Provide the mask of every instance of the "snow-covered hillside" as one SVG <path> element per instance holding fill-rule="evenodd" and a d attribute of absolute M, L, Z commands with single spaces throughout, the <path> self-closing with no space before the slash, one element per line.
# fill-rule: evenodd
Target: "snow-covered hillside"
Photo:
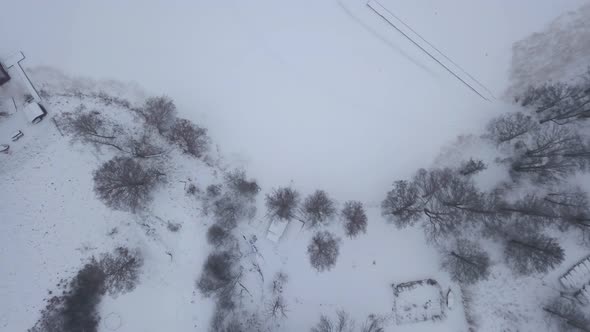
<path fill-rule="evenodd" d="M 64 128 L 62 115 L 95 112 L 124 129 L 124 137 L 135 137 L 145 125 L 137 113 L 146 97 L 140 88 L 115 82 L 98 82 L 85 79 L 72 79 L 54 70 L 43 68 L 31 72 L 51 114 L 39 125 L 24 125 L 25 136 L 0 161 L 3 193 L 0 201 L 1 237 L 2 294 L 0 327 L 5 331 L 26 330 L 36 323 L 47 300 L 58 293 L 85 263 L 120 246 L 138 249 L 144 260 L 137 286 L 125 294 L 103 296 L 98 307 L 99 330 L 160 331 L 172 328 L 176 331 L 208 331 L 216 309 L 216 297 L 204 297 L 197 286 L 208 255 L 218 250 L 207 243 L 208 228 L 219 221 L 205 210 L 209 186 L 224 183 L 229 168 L 219 150 L 212 149 L 206 158 L 198 159 L 184 154 L 172 145 L 166 148 L 165 158 L 158 157 L 144 161 L 158 168 L 166 178 L 153 194 L 153 201 L 138 213 L 114 211 L 103 204 L 93 191 L 93 173 L 101 164 L 122 152 L 111 146 L 71 140 L 70 132 Z M 346 235 L 339 219 L 319 228 L 334 233 L 340 246 L 335 265 L 326 271 L 318 271 L 310 265 L 307 246 L 316 232 L 293 219 L 277 244 L 265 237 L 271 218 L 264 211 L 263 200 L 258 196 L 258 212 L 253 219 L 242 219 L 233 231 L 240 254 L 240 279 L 239 312 L 249 318 L 245 322 L 261 331 L 305 331 L 315 326 L 321 315 L 332 318 L 343 310 L 361 327 L 372 316 L 388 331 L 466 331 L 470 328 L 486 331 L 537 331 L 543 329 L 544 316 L 540 307 L 559 292 L 558 278 L 584 256 L 575 234 L 550 231 L 564 246 L 566 260 L 548 274 L 516 275 L 506 267 L 500 242 L 485 240 L 479 244 L 490 253 L 491 265 L 489 277 L 473 286 L 456 284 L 441 267 L 446 243 L 429 244 L 420 227 L 396 228 L 381 215 L 378 206 L 365 203 L 368 217 L 367 232 L 352 239 Z M 455 168 L 468 158 L 482 159 L 489 168 L 472 179 L 482 190 L 491 190 L 501 182 L 511 182 L 504 160 L 512 156 L 509 147 L 498 148 L 485 137 L 466 135 L 440 153 L 433 166 Z M 453 306 L 444 307 L 442 320 L 413 323 L 396 322 L 394 284 L 427 279 L 436 280 L 444 296 L 451 289 Z M 280 272 L 288 276 L 280 292 L 285 315 L 272 316 L 269 312 L 276 295 L 272 289 L 273 277 Z M 0 123 L 0 132 L 6 133 L 21 114 L 17 112 L 9 119 Z M 511 188 L 515 197 L 530 189 L 527 184 Z M 273 188 L 262 188 L 262 194 L 270 194 Z M 335 203 L 339 210 L 345 202 Z"/>
<path fill-rule="evenodd" d="M 175 6 L 146 4 L 154 12 L 128 17 L 123 10 L 105 14 L 132 27 L 117 35 L 118 24 L 104 26 L 108 34 L 94 30 L 105 13 L 99 4 L 72 10 L 85 34 L 80 46 L 113 37 L 113 44 L 126 45 L 132 37 L 149 35 L 146 24 L 168 16 L 178 18 L 157 35 L 133 45 L 149 45 L 141 58 L 140 46 L 120 57 L 111 47 L 102 68 L 123 70 L 118 61 L 130 56 L 143 65 L 142 78 L 152 90 L 171 91 L 172 97 L 156 97 L 138 84 L 73 77 L 47 66 L 28 71 L 49 113 L 40 124 L 30 124 L 23 115 L 26 92 L 16 79 L 0 88 L 0 110 L 16 108 L 0 117 L 0 144 L 11 144 L 7 153 L 0 153 L 0 331 L 61 332 L 67 331 L 374 332 L 570 331 L 573 327 L 585 332 L 590 324 L 590 306 L 581 300 L 579 287 L 590 287 L 590 270 L 582 263 L 590 253 L 590 125 L 590 80 L 576 80 L 569 90 L 540 90 L 520 104 L 478 99 L 410 45 L 391 34 L 391 27 L 366 9 L 365 2 L 346 1 L 279 4 L 263 1 L 248 7 L 237 2 L 225 7 L 198 4 L 198 15 Z M 446 52 L 499 91 L 503 84 L 501 40 L 481 38 L 498 35 L 493 17 L 501 17 L 509 1 L 483 4 L 459 0 L 443 8 L 427 0 L 418 5 L 400 5 L 382 0 L 402 18 L 425 17 L 416 27 L 429 39 L 448 41 Z M 528 85 L 569 79 L 587 66 L 589 5 L 578 12 L 561 17 L 544 32 L 515 43 L 510 94 Z M 477 11 L 494 13 L 482 20 L 492 24 L 469 31 L 449 13 Z M 529 33 L 532 23 L 523 28 L 499 27 L 507 35 Z M 155 54 L 150 49 L 181 44 L 187 48 Z M 193 40 L 178 38 L 194 25 Z M 471 51 L 454 53 L 462 43 L 473 45 Z M 25 133 L 19 140 L 9 140 L 16 129 Z M 563 282 L 565 273 L 576 279 L 568 287 Z M 550 11 L 548 2 L 539 1 L 539 11 Z M 212 31 L 205 28 L 222 24 L 224 29 Z M 510 11 L 511 23 L 521 14 Z M 127 2 L 119 8 L 136 9 Z"/>
<path fill-rule="evenodd" d="M 59 281 L 70 279 L 90 259 L 121 245 L 141 250 L 145 261 L 137 288 L 128 293 L 114 297 L 106 295 L 100 303 L 100 331 L 109 331 L 114 326 L 127 331 L 204 331 L 208 328 L 215 301 L 202 297 L 194 287 L 204 260 L 211 250 L 204 235 L 213 221 L 201 212 L 201 202 L 185 190 L 188 183 L 194 183 L 201 191 L 208 185 L 223 181 L 222 170 L 181 154 L 174 150 L 167 155 L 171 165 L 165 169 L 167 182 L 158 189 L 149 208 L 139 214 L 113 211 L 98 200 L 93 191 L 92 172 L 118 151 L 104 146 L 98 150 L 90 145 L 71 143 L 68 136 L 62 136 L 54 121 L 63 112 L 98 111 L 132 129 L 138 120 L 128 108 L 107 102 L 99 94 L 130 100 L 133 105 L 142 101 L 142 92 L 136 88 L 113 82 L 94 82 L 87 80 L 73 80 L 45 67 L 32 73 L 51 113 L 41 124 L 24 128 L 25 138 L 14 144 L 15 148 L 1 159 L 1 178 L 3 192 L 0 208 L 2 224 L 2 294 L 0 327 L 6 331 L 25 330 L 33 326 L 45 304 L 44 300 L 60 292 Z M 456 331 L 465 325 L 461 304 L 448 313 L 444 321 L 396 327 L 392 317 L 393 299 L 392 284 L 415 279 L 436 278 L 446 290 L 450 287 L 459 295 L 460 290 L 439 267 L 437 252 L 427 245 L 419 228 L 400 231 L 384 222 L 377 207 L 368 207 L 368 232 L 356 239 L 348 239 L 338 221 L 327 228 L 337 234 L 341 242 L 340 256 L 334 269 L 320 274 L 309 266 L 306 247 L 313 233 L 293 223 L 278 245 L 264 238 L 269 221 L 261 210 L 253 220 L 238 226 L 237 233 L 246 237 L 256 236 L 261 257 L 259 263 L 266 281 L 247 284 L 257 301 L 247 301 L 246 307 L 260 314 L 266 324 L 276 331 L 303 331 L 314 325 L 322 313 L 333 317 L 338 310 L 347 310 L 360 326 L 369 314 L 379 315 L 392 330 L 418 331 L 427 327 L 442 331 Z M 268 283 L 278 270 L 287 273 L 289 280 L 284 292 L 288 319 L 276 322 L 264 317 L 270 297 Z M 173 232 L 167 228 L 168 221 L 180 225 L 180 230 Z"/>
<path fill-rule="evenodd" d="M 586 4 L 577 10 L 559 16 L 542 30 L 531 35 L 513 44 L 513 50 L 510 76 L 511 84 L 508 90 L 508 96 L 514 96 L 520 94 L 531 85 L 540 84 L 549 81 L 567 81 L 571 79 L 577 79 L 587 69 L 590 62 L 590 4 Z"/>

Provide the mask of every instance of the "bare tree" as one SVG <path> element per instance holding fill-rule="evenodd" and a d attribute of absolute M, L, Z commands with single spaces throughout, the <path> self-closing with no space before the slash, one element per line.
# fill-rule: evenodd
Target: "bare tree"
<path fill-rule="evenodd" d="M 564 259 L 564 251 L 556 239 L 539 234 L 514 236 L 506 242 L 504 254 L 507 264 L 516 272 L 523 275 L 534 273 L 545 273 L 553 269 L 560 264 Z"/>
<path fill-rule="evenodd" d="M 153 190 L 160 181 L 163 174 L 156 170 L 151 168 L 147 168 L 131 158 L 125 157 L 116 157 L 105 163 L 94 172 L 94 191 L 103 202 L 108 206 L 114 209 L 123 210 L 128 210 L 134 213 L 151 201 L 151 195 Z"/>
<path fill-rule="evenodd" d="M 27 330 L 27 332 L 60 332 L 64 331 L 65 319 L 63 312 L 63 297 L 54 296 L 48 300 L 46 306 L 41 311 L 41 317 L 37 321 L 33 327 Z M 92 312 L 89 316 L 93 320 L 98 321 L 99 317 L 96 313 Z M 89 331 L 95 331 L 94 329 Z"/>
<path fill-rule="evenodd" d="M 557 190 L 544 194 L 539 194 L 535 193 L 526 195 L 522 198 L 511 204 L 503 203 L 499 209 L 517 216 L 519 223 L 539 229 L 548 224 L 553 224 L 558 226 L 562 229 L 568 229 L 573 227 L 579 230 L 583 237 L 582 239 L 586 241 L 590 238 L 590 206 L 587 193 L 577 187 Z"/>
<path fill-rule="evenodd" d="M 339 254 L 339 239 L 334 236 L 333 234 L 326 231 L 316 232 L 307 248 L 311 265 L 319 272 L 330 270 L 336 263 L 337 258 Z"/>
<path fill-rule="evenodd" d="M 476 281 L 487 279 L 490 272 L 490 259 L 488 254 L 484 251 L 475 243 L 464 239 L 458 240 L 454 249 L 447 252 L 443 258 L 442 267 L 448 271 L 451 275 L 452 279 L 458 282 L 466 284 L 472 284 L 478 282 Z"/>
<path fill-rule="evenodd" d="M 234 254 L 228 251 L 223 251 L 221 252 L 215 252 L 209 255 L 203 267 L 200 278 L 197 283 L 197 287 L 204 296 L 208 297 L 219 292 L 229 292 L 228 286 L 231 286 L 237 279 L 239 275 L 236 264 L 237 259 Z"/>
<path fill-rule="evenodd" d="M 532 87 L 520 98 L 522 106 L 534 108 L 535 112 L 540 118 L 540 123 L 551 122 L 561 125 L 578 120 L 590 118 L 590 88 L 587 81 L 582 81 L 574 84 L 568 84 L 560 82 L 547 84 L 537 87 Z M 588 77 L 588 72 L 585 77 Z"/>
<path fill-rule="evenodd" d="M 545 111 L 562 101 L 573 96 L 578 92 L 574 86 L 561 82 L 557 82 L 552 84 L 545 84 L 538 86 L 531 86 L 524 92 L 522 96 L 518 96 L 515 100 L 524 107 L 533 107 L 537 113 Z"/>
<path fill-rule="evenodd" d="M 296 218 L 297 206 L 299 205 L 300 197 L 299 193 L 294 189 L 290 187 L 280 187 L 274 190 L 265 196 L 265 201 L 268 212 L 269 218 L 278 218 L 286 221 Z"/>
<path fill-rule="evenodd" d="M 106 277 L 105 280 L 105 286 L 111 295 L 128 292 L 134 289 L 139 279 L 140 270 L 143 265 L 143 258 L 138 250 L 133 250 L 123 247 L 119 247 L 115 249 L 114 254 L 104 254 L 98 263 L 98 265 L 103 271 Z"/>
<path fill-rule="evenodd" d="M 538 124 L 531 116 L 523 114 L 522 112 L 518 112 L 514 113 L 510 113 L 502 115 L 490 121 L 486 129 L 487 133 L 485 136 L 489 138 L 496 143 L 499 144 L 510 141 L 538 128 Z"/>
<path fill-rule="evenodd" d="M 260 188 L 255 179 L 247 179 L 246 174 L 244 170 L 236 169 L 225 174 L 225 181 L 226 185 L 232 192 L 236 194 L 250 199 L 254 199 L 259 192 Z"/>
<path fill-rule="evenodd" d="M 481 160 L 475 160 L 471 158 L 467 161 L 462 163 L 458 170 L 459 174 L 463 175 L 464 176 L 468 176 L 476 174 L 486 169 L 487 167 L 483 161 Z"/>
<path fill-rule="evenodd" d="M 524 196 L 520 199 L 513 203 L 502 202 L 498 207 L 501 211 L 509 213 L 518 219 L 518 221 L 521 225 L 535 229 L 539 229 L 547 224 L 559 221 L 548 201 L 544 199 L 544 196 L 536 193 L 532 193 Z"/>
<path fill-rule="evenodd" d="M 392 190 L 388 192 L 385 200 L 381 203 L 382 215 L 392 222 L 399 228 L 413 225 L 418 220 L 419 220 L 423 212 L 422 202 L 418 186 L 413 182 L 401 180 L 394 182 Z"/>
<path fill-rule="evenodd" d="M 544 198 L 544 201 L 550 205 L 552 216 L 559 218 L 559 225 L 561 229 L 567 229 L 574 228 L 578 230 L 582 241 L 588 245 L 590 242 L 590 205 L 587 193 L 578 187 L 574 187 L 567 190 L 560 190 L 548 193 Z"/>
<path fill-rule="evenodd" d="M 590 317 L 581 310 L 581 308 L 570 301 L 562 298 L 556 298 L 548 304 L 543 307 L 543 310 L 546 316 L 556 329 L 555 331 L 566 332 L 590 332 Z"/>
<path fill-rule="evenodd" d="M 332 321 L 329 317 L 325 315 L 321 315 L 318 324 L 309 331 L 314 332 L 353 332 L 355 323 L 345 311 L 339 310 L 341 311 L 337 311 L 337 317 L 335 321 Z"/>
<path fill-rule="evenodd" d="M 344 226 L 346 235 L 352 238 L 356 236 L 361 233 L 366 233 L 367 225 L 367 217 L 365 211 L 361 202 L 357 201 L 348 201 L 344 203 L 344 206 L 341 213 L 344 220 Z"/>
<path fill-rule="evenodd" d="M 287 318 L 288 307 L 284 298 L 281 294 L 279 294 L 274 297 L 267 305 L 267 315 L 272 318 L 274 319 Z"/>
<path fill-rule="evenodd" d="M 278 294 L 282 294 L 284 286 L 288 281 L 288 275 L 281 271 L 280 271 L 275 274 L 275 275 L 272 282 L 271 287 L 272 294 L 276 295 Z"/>
<path fill-rule="evenodd" d="M 229 231 L 222 227 L 216 224 L 214 224 L 208 229 L 207 234 L 207 242 L 215 247 L 222 247 L 233 241 L 233 237 Z"/>
<path fill-rule="evenodd" d="M 218 184 L 217 185 L 213 184 L 208 186 L 207 185 L 206 192 L 207 196 L 210 197 L 214 198 L 220 196 L 222 192 L 222 186 Z"/>
<path fill-rule="evenodd" d="M 235 170 L 225 174 L 225 185 L 209 185 L 204 196 L 202 201 L 203 207 L 203 212 L 206 216 L 212 211 L 216 222 L 220 225 L 227 229 L 236 228 L 238 220 L 247 219 L 252 219 L 256 213 L 256 196 L 259 191 L 259 187 L 255 180 L 247 180 L 244 170 Z"/>
<path fill-rule="evenodd" d="M 86 264 L 67 285 L 67 288 L 61 296 L 54 296 L 48 302 L 46 307 L 42 310 L 40 320 L 28 331 L 33 332 L 76 332 L 81 331 L 96 332 L 100 321 L 100 316 L 98 310 L 98 306 L 102 297 L 105 292 L 105 274 L 93 258 L 90 263 Z"/>
<path fill-rule="evenodd" d="M 512 163 L 512 171 L 514 175 L 523 174 L 531 174 L 535 180 L 542 183 L 558 180 L 580 169 L 586 168 L 590 159 L 590 146 L 582 138 L 579 134 L 569 128 L 552 124 L 542 126 L 542 128 L 532 133 L 529 144 L 523 141 L 516 145 L 515 157 Z"/>
<path fill-rule="evenodd" d="M 434 193 L 434 199 L 425 203 L 425 208 L 424 212 L 428 219 L 427 227 L 431 229 L 435 236 L 438 234 L 448 234 L 454 231 L 461 225 L 465 225 L 466 220 L 472 222 L 485 220 L 492 211 L 486 211 L 483 200 L 482 195 L 475 186 L 472 180 L 460 176 L 455 172 L 449 169 L 443 169 L 441 170 L 432 170 L 427 188 L 433 187 L 438 188 Z M 418 182 L 419 187 L 425 186 Z"/>
<path fill-rule="evenodd" d="M 213 201 L 213 214 L 216 222 L 226 228 L 229 229 L 236 227 L 239 220 L 248 219 L 252 219 L 257 211 L 253 201 L 230 193 L 226 193 Z"/>
<path fill-rule="evenodd" d="M 172 99 L 166 96 L 162 96 L 158 97 L 152 97 L 147 99 L 143 107 L 137 110 L 137 111 L 143 118 L 148 125 L 152 126 L 162 135 L 166 134 L 172 127 L 176 119 L 176 107 Z"/>
<path fill-rule="evenodd" d="M 383 332 L 385 331 L 383 326 L 384 322 L 384 319 L 375 315 L 371 314 L 367 318 L 365 322 L 361 328 L 360 332 Z"/>
<path fill-rule="evenodd" d="M 64 323 L 64 327 L 63 331 L 96 331 L 97 326 L 100 319 L 97 307 L 105 291 L 104 283 L 105 279 L 105 273 L 95 264 L 87 264 L 76 276 L 70 283 L 70 294 L 64 298 L 63 309 Z"/>
<path fill-rule="evenodd" d="M 241 206 L 238 201 L 234 199 L 231 195 L 223 195 L 218 199 L 214 201 L 213 206 L 213 214 L 216 222 L 223 227 L 228 229 L 232 229 L 236 227 L 238 220 L 243 217 Z"/>
<path fill-rule="evenodd" d="M 308 226 L 311 227 L 317 226 L 321 224 L 326 224 L 329 220 L 333 218 L 336 212 L 336 209 L 332 200 L 324 190 L 316 190 L 313 194 L 309 195 L 304 201 L 301 208 L 301 213 Z"/>
<path fill-rule="evenodd" d="M 229 310 L 217 308 L 216 309 L 210 324 L 210 332 L 259 332 L 264 331 L 258 317 L 257 313 L 253 313 L 251 314 L 244 310 Z"/>
<path fill-rule="evenodd" d="M 178 146 L 182 152 L 197 158 L 201 158 L 209 149 L 210 140 L 207 134 L 207 130 L 194 124 L 190 121 L 185 119 L 176 119 L 172 127 L 167 134 L 169 141 Z"/>
<path fill-rule="evenodd" d="M 440 236 L 452 233 L 467 221 L 473 222 L 478 221 L 486 221 L 490 218 L 495 218 L 496 212 L 487 207 L 486 196 L 478 191 L 472 181 L 468 178 L 461 176 L 455 171 L 448 168 L 427 171 L 423 169 L 419 170 L 411 182 L 403 181 L 394 182 L 394 187 L 387 195 L 381 206 L 382 210 L 382 215 L 399 227 L 405 227 L 413 224 L 423 216 L 425 217 L 423 226 L 430 239 L 435 239 Z"/>
<path fill-rule="evenodd" d="M 123 145 L 119 140 L 122 135 L 122 131 L 120 127 L 104 117 L 97 111 L 86 112 L 83 108 L 78 108 L 75 113 L 64 113 L 60 116 L 59 121 L 61 125 L 61 129 L 67 134 L 72 135 L 73 140 L 92 144 L 96 146 L 109 146 L 114 148 L 119 151 L 123 151 Z"/>

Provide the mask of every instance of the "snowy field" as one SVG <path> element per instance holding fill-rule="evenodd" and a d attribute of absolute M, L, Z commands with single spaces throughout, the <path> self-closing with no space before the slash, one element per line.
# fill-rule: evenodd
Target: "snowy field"
<path fill-rule="evenodd" d="M 498 114 L 517 111 L 520 107 L 500 101 L 484 102 L 447 75 L 402 40 L 360 2 L 348 1 L 284 5 L 261 1 L 250 7 L 235 2 L 224 6 L 197 4 L 193 13 L 175 5 L 146 4 L 146 16 L 127 16 L 138 4 L 121 4 L 115 13 L 99 4 L 73 6 L 64 2 L 47 9 L 47 18 L 72 17 L 42 33 L 58 37 L 36 45 L 16 35 L 0 37 L 0 42 L 34 50 L 37 59 L 47 52 L 47 61 L 63 65 L 76 73 L 102 77 L 139 80 L 141 84 L 74 78 L 46 66 L 29 71 L 50 113 L 38 126 L 26 123 L 19 111 L 0 122 L 1 145 L 16 128 L 26 133 L 0 160 L 0 331 L 25 331 L 35 325 L 47 301 L 91 259 L 120 246 L 139 249 L 144 260 L 137 286 L 130 293 L 103 296 L 97 309 L 101 317 L 98 331 L 208 331 L 216 300 L 203 296 L 196 285 L 208 257 L 214 250 L 205 237 L 214 220 L 204 212 L 204 188 L 224 181 L 224 173 L 238 165 L 261 184 L 255 218 L 241 221 L 233 231 L 241 250 L 255 248 L 241 259 L 244 275 L 239 308 L 260 316 L 265 331 L 309 331 L 325 315 L 333 319 L 343 309 L 360 325 L 371 315 L 378 318 L 386 331 L 416 332 L 519 331 L 544 331 L 549 329 L 540 306 L 563 290 L 558 279 L 589 254 L 572 231 L 547 230 L 563 246 L 564 260 L 549 272 L 519 276 L 507 267 L 500 243 L 484 238 L 479 243 L 490 255 L 489 277 L 472 286 L 460 286 L 441 266 L 444 254 L 442 248 L 429 243 L 420 225 L 399 229 L 382 217 L 380 203 L 394 180 L 409 179 L 419 167 L 455 167 L 469 158 L 481 159 L 489 167 L 472 179 L 483 192 L 512 180 L 504 161 L 511 156 L 508 147 L 500 148 L 480 136 L 487 121 Z M 144 124 L 133 111 L 150 96 L 168 92 L 178 105 L 180 115 L 210 129 L 213 146 L 207 158 L 193 158 L 171 147 L 163 160 L 153 162 L 164 171 L 166 180 L 158 186 L 148 207 L 138 213 L 118 212 L 105 206 L 94 192 L 93 172 L 117 154 L 117 150 L 72 142 L 55 120 L 65 112 L 97 112 L 122 125 L 124 135 L 135 136 Z M 505 1 L 476 5 L 466 1 L 454 1 L 446 9 L 426 0 L 411 5 L 383 0 L 437 44 L 448 45 L 448 53 L 483 80 L 500 98 L 504 91 L 508 68 L 510 44 L 542 26 L 556 14 L 551 1 L 540 1 L 530 19 L 519 23 L 518 9 L 525 5 Z M 292 185 L 305 197 L 316 189 L 325 189 L 335 200 L 339 211 L 349 199 L 363 202 L 368 218 L 367 232 L 352 239 L 345 234 L 340 218 L 318 229 L 333 232 L 341 246 L 333 268 L 320 272 L 311 267 L 307 248 L 315 232 L 292 219 L 277 244 L 266 237 L 270 222 L 263 199 L 274 187 Z M 437 282 L 443 295 L 452 290 L 455 305 L 447 309 L 432 287 L 399 293 L 397 301 L 391 286 L 428 278 Z M 411 324 L 396 308 L 428 307 L 437 300 L 445 317 Z M 274 295 L 270 287 L 278 271 L 289 276 L 282 290 L 286 317 L 272 318 L 267 314 Z M 479 11 L 488 13 L 482 24 L 466 30 L 456 16 Z M 566 182 L 590 190 L 589 175 L 577 174 Z M 515 197 L 532 188 L 526 183 L 511 189 Z M 572 9 L 584 1 L 570 0 L 563 2 L 563 10 Z M 108 45 L 91 57 L 89 43 Z M 10 12 L 20 13 L 26 4 L 10 3 Z M 157 26 L 150 23 L 161 17 L 175 24 Z M 110 96 L 129 101 L 128 107 L 109 101 Z M 18 14 L 0 22 L 0 28 L 13 24 Z M 494 20 L 506 16 L 510 23 L 498 28 Z M 188 185 L 195 184 L 199 195 L 187 194 Z M 124 51 L 130 39 L 136 41 L 132 50 Z M 460 48 L 461 43 L 473 45 L 472 52 Z M 192 31 L 191 38 L 180 38 L 185 31 Z M 104 26 L 106 15 L 114 23 Z M 119 32 L 122 23 L 132 27 Z"/>
<path fill-rule="evenodd" d="M 7 267 L 2 270 L 2 319 L 0 325 L 4 331 L 26 330 L 37 320 L 49 291 L 58 292 L 57 283 L 63 278 L 70 278 L 88 258 L 120 245 L 139 248 L 144 253 L 146 262 L 139 285 L 133 292 L 114 298 L 106 296 L 101 303 L 101 331 L 109 331 L 108 324 L 121 325 L 121 330 L 138 331 L 161 331 L 173 326 L 176 331 L 205 331 L 212 310 L 212 302 L 201 297 L 195 289 L 195 282 L 204 260 L 210 249 L 205 240 L 206 230 L 211 221 L 201 215 L 198 202 L 185 196 L 184 181 L 194 179 L 201 186 L 215 182 L 215 170 L 180 155 L 171 155 L 175 162 L 167 183 L 157 194 L 154 204 L 145 213 L 138 215 L 112 211 L 95 198 L 92 188 L 92 171 L 110 156 L 110 151 L 99 152 L 88 146 L 70 144 L 67 138 L 62 136 L 48 117 L 39 126 L 27 126 L 25 139 L 13 145 L 22 147 L 3 157 L 1 179 L 4 194 L 0 203 L 3 241 L 0 266 Z M 290 226 L 278 246 L 264 237 L 268 220 L 259 217 L 238 229 L 243 234 L 256 234 L 263 258 L 263 270 L 268 279 L 280 269 L 289 275 L 289 282 L 285 289 L 289 319 L 280 327 L 280 331 L 299 331 L 308 329 L 319 319 L 319 313 L 333 315 L 338 310 L 348 310 L 360 323 L 369 313 L 386 317 L 388 326 L 394 326 L 392 283 L 419 278 L 435 278 L 445 287 L 457 288 L 440 269 L 435 250 L 427 245 L 420 229 L 398 230 L 384 222 L 377 208 L 369 208 L 368 234 L 352 240 L 346 237 L 339 222 L 330 227 L 341 239 L 341 254 L 336 266 L 328 272 L 318 273 L 310 267 L 306 247 L 312 234 L 295 223 Z M 81 102 L 90 109 L 95 108 L 123 119 L 129 111 L 112 106 L 108 107 L 90 98 L 50 97 L 47 104 L 53 114 L 74 110 Z M 439 331 L 455 331 L 465 323 L 462 310 L 459 305 L 441 322 L 411 326 L 395 327 L 396 331 L 418 331 L 436 326 Z M 179 233 L 169 232 L 163 223 L 153 218 L 182 224 Z M 145 222 L 155 229 L 146 236 Z M 115 227 L 118 232 L 108 236 Z"/>
<path fill-rule="evenodd" d="M 335 195 L 379 202 L 394 178 L 408 178 L 416 168 L 429 164 L 441 145 L 449 144 L 460 133 L 478 132 L 484 122 L 502 109 L 485 103 L 412 45 L 367 7 L 365 0 L 311 0 L 284 2 L 261 0 L 246 2 L 233 0 L 221 2 L 198 1 L 171 4 L 159 1 L 139 1 L 78 3 L 65 0 L 48 2 L 25 0 L 5 2 L 0 18 L 0 31 L 19 31 L 0 35 L 0 55 L 23 49 L 28 57 L 26 64 L 56 66 L 74 75 L 137 82 L 153 95 L 166 94 L 174 99 L 185 117 L 205 125 L 228 159 L 244 164 L 265 188 L 294 180 L 301 190 L 312 191 L 318 186 Z M 536 0 L 440 1 L 432 0 L 380 0 L 383 4 L 490 89 L 498 99 L 507 87 L 512 43 L 540 30 L 554 18 L 581 5 L 585 0 Z M 42 29 L 26 26 L 29 21 L 36 22 Z"/>
<path fill-rule="evenodd" d="M 172 326 L 179 331 L 206 331 L 213 311 L 213 301 L 202 297 L 195 288 L 195 282 L 211 249 L 205 240 L 205 233 L 213 221 L 202 214 L 199 201 L 185 193 L 187 183 L 196 183 L 199 188 L 221 181 L 221 170 L 175 152 L 171 153 L 172 166 L 166 169 L 167 181 L 157 192 L 148 210 L 136 215 L 111 210 L 98 201 L 93 191 L 92 171 L 112 156 L 114 151 L 70 142 L 68 137 L 62 136 L 52 120 L 58 113 L 75 111 L 82 103 L 87 111 L 96 109 L 131 128 L 136 127 L 130 110 L 114 105 L 106 105 L 101 98 L 70 96 L 72 85 L 85 95 L 104 90 L 115 96 L 129 96 L 132 102 L 141 101 L 144 95 L 137 88 L 111 83 L 69 80 L 43 68 L 33 74 L 42 89 L 64 92 L 64 96 L 49 97 L 44 101 L 52 114 L 37 126 L 27 125 L 23 130 L 27 135 L 14 145 L 15 149 L 1 160 L 3 192 L 0 208 L 3 241 L 0 265 L 7 268 L 2 270 L 2 329 L 8 331 L 28 329 L 37 319 L 47 297 L 59 291 L 58 283 L 73 276 L 83 263 L 120 245 L 140 249 L 145 260 L 139 284 L 133 292 L 113 297 L 106 294 L 100 304 L 100 331 L 109 331 L 118 326 L 125 331 L 162 331 Z M 370 314 L 381 317 L 387 331 L 467 331 L 462 298 L 462 289 L 442 270 L 439 251 L 428 244 L 420 227 L 399 230 L 384 220 L 377 206 L 367 204 L 368 222 L 367 233 L 351 240 L 345 234 L 339 221 L 326 228 L 336 234 L 341 245 L 337 263 L 331 270 L 320 273 L 311 268 L 306 249 L 313 232 L 302 228 L 298 221 L 291 221 L 278 245 L 265 237 L 269 221 L 264 215 L 264 206 L 259 198 L 257 216 L 235 230 L 246 239 L 254 235 L 261 258 L 258 262 L 266 279 L 262 284 L 254 283 L 255 295 L 246 306 L 265 313 L 270 296 L 266 283 L 280 270 L 290 277 L 284 291 L 288 319 L 269 322 L 278 331 L 300 331 L 312 328 L 322 314 L 332 317 L 340 310 L 345 310 L 360 324 Z M 557 269 L 542 277 L 517 277 L 503 265 L 499 254 L 492 254 L 493 267 L 490 278 L 471 288 L 471 309 L 478 318 L 479 327 L 484 331 L 535 331 L 543 321 L 538 304 L 559 289 L 558 278 L 585 255 L 568 235 L 563 235 L 567 260 Z M 452 310 L 446 309 L 443 320 L 397 325 L 395 317 L 395 298 L 390 285 L 421 279 L 435 279 L 445 294 L 450 288 L 456 300 Z M 480 157 L 493 164 L 491 150 L 482 149 L 484 143 L 474 136 L 465 136 L 441 153 L 435 164 L 440 166 L 456 164 L 467 156 Z M 485 189 L 491 175 L 496 180 L 509 177 L 505 168 L 492 168 L 474 179 Z M 168 222 L 182 225 L 177 233 L 166 228 Z M 486 243 L 492 253 L 497 252 L 493 243 Z M 14 122 L 6 121 L 1 124 L 8 126 Z"/>

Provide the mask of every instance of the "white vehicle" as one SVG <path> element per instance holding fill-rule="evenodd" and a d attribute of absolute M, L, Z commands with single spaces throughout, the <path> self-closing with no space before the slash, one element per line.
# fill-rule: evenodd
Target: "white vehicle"
<path fill-rule="evenodd" d="M 9 147 L 9 145 L 5 144 L 0 144 L 0 153 L 8 153 Z"/>
<path fill-rule="evenodd" d="M 39 122 L 44 118 L 47 113 L 47 112 L 43 106 L 39 103 L 35 102 L 30 102 L 23 110 L 23 111 L 28 121 L 34 124 L 38 123 Z"/>
<path fill-rule="evenodd" d="M 11 138 L 13 140 L 11 141 L 16 141 L 20 139 L 20 138 L 24 136 L 25 135 L 21 132 L 23 131 L 17 130 L 19 131 L 14 132 Z"/>

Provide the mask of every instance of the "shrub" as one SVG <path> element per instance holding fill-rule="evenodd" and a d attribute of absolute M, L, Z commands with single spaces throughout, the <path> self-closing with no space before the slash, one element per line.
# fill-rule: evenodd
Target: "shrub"
<path fill-rule="evenodd" d="M 179 147 L 183 153 L 190 155 L 197 158 L 201 158 L 209 149 L 209 138 L 207 135 L 207 130 L 194 124 L 190 121 L 185 119 L 177 119 L 167 135 L 168 140 Z"/>
<path fill-rule="evenodd" d="M 248 198 L 253 198 L 260 192 L 260 188 L 255 179 L 246 180 L 246 176 L 245 171 L 241 170 L 236 170 L 229 172 L 225 175 L 225 181 L 228 188 L 234 193 L 241 196 Z"/>
<path fill-rule="evenodd" d="M 364 210 L 362 203 L 358 201 L 349 201 L 344 204 L 344 207 L 341 214 L 345 221 L 344 226 L 346 235 L 352 238 L 356 236 L 360 233 L 366 233 L 367 225 L 367 217 Z"/>

